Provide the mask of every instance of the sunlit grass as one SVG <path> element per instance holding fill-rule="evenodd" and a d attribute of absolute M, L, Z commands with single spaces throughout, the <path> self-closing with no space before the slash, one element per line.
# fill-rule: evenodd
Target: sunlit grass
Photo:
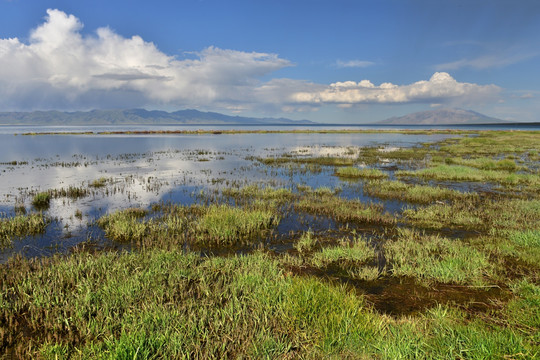
<path fill-rule="evenodd" d="M 388 174 L 385 173 L 378 169 L 374 169 L 364 168 L 362 169 L 354 167 L 343 167 L 337 169 L 335 173 L 337 176 L 347 178 L 361 178 L 378 179 L 388 177 Z"/>
<path fill-rule="evenodd" d="M 365 183 L 363 189 L 368 195 L 384 199 L 397 199 L 413 203 L 421 203 L 425 204 L 432 203 L 436 201 L 458 199 L 474 198 L 479 196 L 475 193 L 465 193 L 450 189 L 437 186 L 430 186 L 414 184 L 408 184 L 398 181 L 370 181 Z"/>
<path fill-rule="evenodd" d="M 27 215 L 18 215 L 14 217 L 0 219 L 0 248 L 8 246 L 12 244 L 13 238 L 22 237 L 39 234 L 44 232 L 48 224 L 48 222 L 41 213 L 34 213 Z"/>
<path fill-rule="evenodd" d="M 436 235 L 424 235 L 417 232 L 401 228 L 399 238 L 394 241 L 388 241 L 385 245 L 386 254 L 391 263 L 391 271 L 393 276 L 405 276 L 412 277 L 428 284 L 433 281 L 449 283 L 481 285 L 485 283 L 485 275 L 492 273 L 492 268 L 486 255 L 461 241 L 444 238 Z"/>

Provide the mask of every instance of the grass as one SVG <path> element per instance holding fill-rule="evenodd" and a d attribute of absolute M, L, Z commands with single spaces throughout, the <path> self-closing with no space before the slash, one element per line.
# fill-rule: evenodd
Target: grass
<path fill-rule="evenodd" d="M 146 210 L 135 208 L 118 211 L 101 217 L 97 222 L 98 225 L 103 228 L 107 237 L 116 241 L 123 242 L 136 242 L 141 240 L 146 236 L 149 229 L 148 223 L 140 220 L 140 219 L 146 215 Z"/>
<path fill-rule="evenodd" d="M 32 204 L 35 208 L 40 209 L 45 209 L 49 207 L 50 203 L 51 196 L 49 192 L 40 192 L 40 193 L 35 194 L 32 200 Z"/>
<path fill-rule="evenodd" d="M 378 169 L 370 169 L 366 168 L 362 169 L 354 167 L 343 167 L 337 169 L 335 173 L 336 176 L 347 178 L 361 178 L 376 179 L 385 178 L 389 175 L 385 173 Z"/>
<path fill-rule="evenodd" d="M 18 215 L 14 217 L 0 219 L 0 248 L 12 245 L 13 238 L 19 238 L 32 235 L 36 235 L 45 232 L 48 222 L 39 212 L 27 215 Z"/>
<path fill-rule="evenodd" d="M 209 243 L 215 243 L 229 245 L 256 237 L 261 236 L 264 231 L 269 229 L 278 223 L 279 219 L 272 211 L 256 209 L 243 209 L 223 204 L 221 205 L 210 205 L 203 216 L 196 222 L 196 237 L 199 242 Z"/>
<path fill-rule="evenodd" d="M 473 159 L 453 158 L 447 157 L 449 158 L 445 158 L 445 163 L 449 165 L 461 165 L 476 168 L 483 170 L 507 171 L 512 172 L 517 171 L 519 167 L 514 160 L 510 159 L 505 159 L 497 160 L 490 158 L 477 158 Z"/>
<path fill-rule="evenodd" d="M 531 184 L 540 184 L 540 177 L 535 174 L 519 174 L 511 172 L 499 170 L 482 170 L 460 165 L 438 165 L 433 167 L 412 171 L 398 171 L 394 174 L 399 177 L 415 177 L 445 181 L 458 181 L 481 182 L 494 182 L 508 185 Z"/>
<path fill-rule="evenodd" d="M 391 264 L 391 272 L 393 276 L 403 276 L 415 278 L 429 285 L 432 281 L 447 283 L 481 285 L 487 284 L 485 276 L 493 273 L 488 257 L 483 253 L 461 241 L 453 240 L 434 235 L 430 236 L 422 235 L 417 232 L 401 228 L 397 240 L 386 242 L 385 247 L 386 254 Z"/>
<path fill-rule="evenodd" d="M 414 184 L 408 184 L 398 181 L 370 181 L 365 183 L 363 189 L 366 194 L 383 199 L 397 199 L 412 203 L 429 204 L 437 201 L 476 198 L 479 196 L 475 193 L 465 193 L 450 189 L 437 186 L 430 186 Z"/>
<path fill-rule="evenodd" d="M 105 186 L 108 181 L 109 180 L 105 177 L 101 177 L 98 179 L 94 180 L 88 184 L 89 187 L 100 188 Z"/>
<path fill-rule="evenodd" d="M 305 254 L 313 251 L 317 245 L 317 241 L 313 234 L 314 233 L 310 230 L 311 231 L 304 232 L 299 239 L 294 245 L 294 246 L 300 254 Z"/>
<path fill-rule="evenodd" d="M 534 341 L 537 336 L 537 314 L 538 286 L 527 282 L 520 282 L 515 285 L 516 298 L 506 314 L 521 330 L 476 318 L 468 318 L 462 310 L 446 306 L 438 306 L 414 317 L 392 318 L 373 311 L 363 297 L 344 285 L 333 285 L 321 279 L 286 275 L 280 268 L 278 261 L 264 254 L 218 258 L 205 258 L 176 251 L 152 250 L 128 253 L 107 252 L 96 255 L 80 252 L 64 257 L 58 255 L 41 260 L 13 259 L 0 267 L 0 351 L 21 358 L 79 359 L 94 358 L 366 358 L 392 359 L 501 358 L 510 353 L 515 358 L 534 358 L 539 350 Z"/>
<path fill-rule="evenodd" d="M 327 166 L 350 166 L 354 164 L 354 159 L 350 158 L 328 156 L 314 157 L 301 157 L 283 156 L 285 157 L 280 157 L 258 158 L 259 161 L 266 165 L 279 165 L 287 163 L 308 164 Z"/>
<path fill-rule="evenodd" d="M 309 262 L 313 266 L 324 269 L 330 269 L 346 275 L 353 279 L 366 280 L 375 280 L 379 275 L 379 270 L 376 264 L 376 254 L 374 249 L 367 244 L 366 240 L 361 237 L 357 237 L 350 241 L 342 240 L 340 245 L 336 246 L 323 248 L 318 252 L 314 253 Z"/>
<path fill-rule="evenodd" d="M 324 215 L 341 222 L 369 223 L 388 226 L 394 224 L 396 220 L 390 214 L 383 212 L 382 206 L 371 203 L 364 203 L 358 200 L 348 200 L 339 197 L 330 192 L 324 192 L 316 190 L 296 201 L 294 206 L 297 211 L 305 212 L 316 215 Z"/>
<path fill-rule="evenodd" d="M 480 233 L 488 233 L 492 235 L 503 234 L 510 230 L 540 229 L 540 200 L 503 199 L 498 201 L 489 200 L 483 202 L 469 201 L 455 201 L 450 204 L 436 204 L 415 209 L 407 209 L 403 211 L 403 215 L 410 223 L 420 227 L 435 229 L 452 228 L 474 230 Z"/>

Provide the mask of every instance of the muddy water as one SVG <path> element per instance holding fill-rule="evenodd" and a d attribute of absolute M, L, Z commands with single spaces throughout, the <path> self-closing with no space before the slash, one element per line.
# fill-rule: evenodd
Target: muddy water
<path fill-rule="evenodd" d="M 54 189 L 81 187 L 89 190 L 89 195 L 76 199 L 62 197 L 53 199 L 46 213 L 52 220 L 44 235 L 16 240 L 13 247 L 0 250 L 0 263 L 16 252 L 29 256 L 47 255 L 59 251 L 67 251 L 75 245 L 90 238 L 100 238 L 107 242 L 101 230 L 92 223 L 103 214 L 128 207 L 148 208 L 151 204 L 164 201 L 187 205 L 199 201 L 199 194 L 233 186 L 242 186 L 253 184 L 292 188 L 297 184 L 304 184 L 315 188 L 325 186 L 333 188 L 340 187 L 343 197 L 383 203 L 387 211 L 398 212 L 403 204 L 396 202 L 385 202 L 364 196 L 360 186 L 335 178 L 333 168 L 324 166 L 315 172 L 262 165 L 252 157 L 280 156 L 287 153 L 305 156 L 342 155 L 355 148 L 367 146 L 388 147 L 410 147 L 426 142 L 435 142 L 445 139 L 450 135 L 356 134 L 243 134 L 161 135 L 49 135 L 31 136 L 13 135 L 31 131 L 104 131 L 112 128 L 46 128 L 36 129 L 9 127 L 0 127 L 0 210 L 4 216 L 14 216 L 16 205 L 32 212 L 31 200 L 34 193 Z M 288 214 L 282 221 L 271 245 L 277 249 L 287 249 L 292 246 L 282 238 L 292 231 L 304 231 L 310 228 L 319 230 L 338 227 L 332 220 L 321 218 L 299 221 L 296 214 Z M 106 185 L 102 187 L 90 187 L 91 182 L 106 177 Z M 76 211 L 81 211 L 82 218 L 75 216 Z"/>

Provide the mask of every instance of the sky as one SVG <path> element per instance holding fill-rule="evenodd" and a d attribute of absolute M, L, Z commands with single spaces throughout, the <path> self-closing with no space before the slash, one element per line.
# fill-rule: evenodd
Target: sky
<path fill-rule="evenodd" d="M 540 0 L 211 0 L 153 1 L 0 0 L 0 111 L 76 110 L 139 108 L 167 110 L 195 109 L 232 115 L 305 119 L 324 123 L 359 124 L 377 121 L 414 112 L 449 107 L 468 109 L 501 119 L 527 122 L 540 120 Z"/>

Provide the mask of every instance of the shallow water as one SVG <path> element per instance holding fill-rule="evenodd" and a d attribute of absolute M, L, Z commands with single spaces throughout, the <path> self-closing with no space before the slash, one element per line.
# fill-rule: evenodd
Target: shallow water
<path fill-rule="evenodd" d="M 164 201 L 188 205 L 197 201 L 199 192 L 218 190 L 224 187 L 256 184 L 290 188 L 297 184 L 304 184 L 315 188 L 323 186 L 342 188 L 341 196 L 376 202 L 381 200 L 365 197 L 358 186 L 333 176 L 334 168 L 322 166 L 320 171 L 314 173 L 285 167 L 268 167 L 252 158 L 275 156 L 291 153 L 303 156 L 343 155 L 352 148 L 368 146 L 387 147 L 410 147 L 426 142 L 436 142 L 455 135 L 355 134 L 220 134 L 182 135 L 47 135 L 31 136 L 13 135 L 31 131 L 95 131 L 144 129 L 140 127 L 46 127 L 30 129 L 26 127 L 0 127 L 0 211 L 6 216 L 13 216 L 15 205 L 22 206 L 31 211 L 32 194 L 41 191 L 72 187 L 82 187 L 90 190 L 90 195 L 79 199 L 61 198 L 53 199 L 46 214 L 54 220 L 44 235 L 14 241 L 14 246 L 0 251 L 0 263 L 17 251 L 29 256 L 46 255 L 56 251 L 65 251 L 74 245 L 91 237 L 103 237 L 102 230 L 91 224 L 103 214 L 128 207 L 148 207 L 152 204 Z M 298 225 L 295 217 L 282 219 L 278 232 L 305 230 L 314 224 Z M 382 202 L 390 213 L 398 211 L 402 204 L 398 202 Z M 87 187 L 90 183 L 102 177 L 107 178 L 107 185 L 101 188 Z M 82 220 L 74 216 L 77 209 L 83 213 Z M 333 225 L 321 221 L 321 228 Z"/>

